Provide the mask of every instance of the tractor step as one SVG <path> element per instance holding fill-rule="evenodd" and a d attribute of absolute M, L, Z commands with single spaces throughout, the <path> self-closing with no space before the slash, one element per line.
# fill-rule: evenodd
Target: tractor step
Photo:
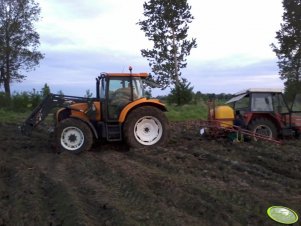
<path fill-rule="evenodd" d="M 106 124 L 106 133 L 107 141 L 121 141 L 122 139 L 122 131 L 121 124 L 117 123 L 119 124 Z"/>

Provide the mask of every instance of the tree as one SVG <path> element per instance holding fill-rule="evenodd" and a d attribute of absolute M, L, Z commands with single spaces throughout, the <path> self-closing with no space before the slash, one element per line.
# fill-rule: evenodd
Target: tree
<path fill-rule="evenodd" d="M 61 97 L 65 96 L 64 95 L 63 91 L 61 90 L 60 90 L 56 93 Z"/>
<path fill-rule="evenodd" d="M 188 35 L 187 33 L 189 28 L 188 25 L 194 19 L 190 12 L 191 6 L 188 5 L 187 0 L 150 0 L 144 3 L 144 13 L 145 19 L 138 22 L 138 24 L 145 33 L 145 35 L 149 40 L 153 42 L 153 49 L 142 49 L 141 52 L 142 56 L 147 58 L 148 61 L 153 73 L 155 74 L 154 79 L 157 83 L 161 85 L 162 89 L 172 86 L 179 87 L 182 80 L 180 80 L 181 74 L 180 69 L 185 68 L 187 64 L 186 61 L 186 57 L 190 54 L 191 48 L 197 48 L 196 39 L 192 38 L 191 41 L 187 39 Z"/>
<path fill-rule="evenodd" d="M 193 92 L 193 87 L 190 87 L 191 83 L 186 80 L 187 79 L 182 79 L 182 83 L 181 81 L 178 86 L 175 86 L 175 88 L 172 88 L 170 93 L 168 96 L 168 102 L 171 103 L 175 103 L 178 105 L 182 105 L 191 103 L 193 98 L 194 93 Z"/>
<path fill-rule="evenodd" d="M 13 81 L 20 82 L 25 79 L 24 71 L 25 73 L 35 68 L 44 55 L 37 50 L 40 43 L 39 40 L 39 34 L 35 31 L 34 22 L 39 21 L 40 9 L 39 4 L 34 1 L 36 0 L 0 0 L 0 68 L 2 68 L 2 75 L 0 81 L 0 85 L 3 85 L 6 95 L 10 98 L 10 85 Z"/>
<path fill-rule="evenodd" d="M 48 96 L 51 92 L 50 88 L 46 82 L 44 85 L 44 86 L 41 91 L 42 97 L 44 97 Z"/>
<path fill-rule="evenodd" d="M 86 89 L 86 92 L 84 96 L 84 97 L 88 98 L 92 98 L 93 94 L 90 90 L 89 88 L 87 91 Z"/>
<path fill-rule="evenodd" d="M 276 55 L 278 59 L 278 63 L 280 78 L 284 80 L 285 89 L 286 93 L 290 98 L 297 90 L 301 90 L 301 0 L 283 0 L 283 6 L 284 10 L 283 17 L 283 23 L 281 24 L 281 28 L 276 34 L 276 38 L 278 41 L 278 45 L 273 43 L 271 46 Z"/>

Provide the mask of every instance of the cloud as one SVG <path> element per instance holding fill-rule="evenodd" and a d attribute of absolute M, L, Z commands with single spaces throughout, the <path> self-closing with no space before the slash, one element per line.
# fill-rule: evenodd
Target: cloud
<path fill-rule="evenodd" d="M 13 90 L 30 90 L 35 87 L 38 91 L 46 82 L 53 91 L 62 90 L 67 94 L 83 95 L 87 89 L 94 90 L 95 78 L 101 72 L 126 72 L 129 65 L 133 66 L 135 72 L 150 72 L 147 60 L 141 57 L 140 50 L 152 46 L 136 23 L 143 17 L 143 0 L 103 0 L 99 1 L 65 0 L 40 0 L 42 11 L 42 19 L 39 23 L 37 29 L 41 36 L 41 51 L 45 54 L 45 58 L 36 70 L 27 74 L 27 80 L 20 84 L 13 84 Z M 274 42 L 275 33 L 279 28 L 281 21 L 282 7 L 281 0 L 255 0 L 246 2 L 239 0 L 219 1 L 189 0 L 195 20 L 190 24 L 189 37 L 197 38 L 198 48 L 192 49 L 191 54 L 188 58 L 188 67 L 183 72 L 183 76 L 188 79 L 194 87 L 194 91 L 200 91 L 206 93 L 235 92 L 243 87 L 282 86 L 282 81 L 279 79 L 275 56 L 268 44 Z M 156 90 L 153 95 L 167 94 L 167 91 Z"/>
<path fill-rule="evenodd" d="M 56 50 L 48 50 L 48 51 L 44 59 L 36 70 L 29 73 L 25 81 L 21 83 L 12 83 L 12 90 L 21 91 L 29 91 L 33 89 L 40 90 L 46 82 L 50 87 L 52 92 L 56 93 L 61 89 L 65 94 L 82 96 L 88 88 L 93 92 L 95 89 L 95 78 L 102 72 L 128 72 L 128 68 L 131 64 L 133 68 L 133 72 L 148 72 L 147 61 L 140 56 L 115 52 L 112 55 L 111 52 L 91 50 L 82 51 L 70 50 L 62 50 L 60 51 Z"/>
<path fill-rule="evenodd" d="M 41 5 L 43 18 L 38 25 L 38 31 L 41 35 L 41 41 L 43 49 L 59 48 L 83 50 L 88 49 L 101 49 L 109 51 L 122 51 L 140 54 L 140 49 L 144 48 L 149 45 L 148 40 L 144 37 L 144 33 L 140 29 L 137 23 L 142 16 L 143 8 L 143 2 L 138 0 L 118 1 L 103 0 L 99 1 L 95 0 L 85 1 L 75 0 L 77 1 L 62 1 L 54 0 L 50 1 L 42 0 Z M 64 42 L 64 39 L 69 40 Z M 52 41 L 58 41 L 57 43 Z"/>
<path fill-rule="evenodd" d="M 33 72 L 28 76 L 26 81 L 20 84 L 14 84 L 12 89 L 20 91 L 28 91 L 32 89 L 40 90 L 46 82 L 50 87 L 52 92 L 57 93 L 60 89 L 66 94 L 80 96 L 84 95 L 86 90 L 91 90 L 94 94 L 95 86 L 95 78 L 102 72 L 127 72 L 129 64 L 134 67 L 134 72 L 150 72 L 145 59 L 140 56 L 117 54 L 113 55 L 109 53 L 88 51 L 82 52 L 69 52 L 49 52 L 45 60 L 36 71 Z M 235 93 L 243 89 L 258 87 L 273 87 L 282 88 L 283 84 L 278 75 L 278 69 L 274 60 L 266 60 L 243 66 L 230 66 L 227 63 L 223 64 L 214 61 L 205 63 L 195 64 L 190 64 L 183 72 L 183 77 L 187 78 L 193 87 L 195 92 L 200 91 L 203 93 Z M 153 92 L 153 96 L 162 95 L 167 95 L 169 90 L 162 91 L 156 88 Z"/>
<path fill-rule="evenodd" d="M 199 64 L 200 65 L 194 64 L 190 65 L 183 73 L 183 77 L 186 77 L 190 81 L 192 86 L 194 86 L 194 90 L 203 92 L 204 93 L 234 93 L 242 89 L 252 88 L 259 87 L 273 87 L 282 88 L 283 86 L 282 82 L 279 77 L 277 65 L 275 60 L 265 60 L 243 65 L 239 65 L 231 64 L 231 59 L 224 59 L 224 61 L 220 62 L 213 61 Z"/>
<path fill-rule="evenodd" d="M 43 11 L 42 12 L 47 15 L 56 15 L 60 17 L 60 18 L 64 18 L 69 20 L 72 19 L 83 19 L 87 18 L 89 19 L 94 18 L 101 14 L 103 14 L 111 10 L 113 8 L 108 0 L 104 0 L 100 1 L 94 0 L 85 1 L 79 0 L 67 0 L 63 1 L 59 0 L 50 0 L 52 1 L 45 0 L 41 0 L 40 3 L 41 7 Z"/>

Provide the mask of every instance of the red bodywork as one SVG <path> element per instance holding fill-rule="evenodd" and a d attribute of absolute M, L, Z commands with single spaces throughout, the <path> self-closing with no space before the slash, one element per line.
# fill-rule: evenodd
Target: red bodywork
<path fill-rule="evenodd" d="M 301 114 L 299 113 L 286 114 L 274 113 L 275 114 L 265 113 L 248 112 L 243 115 L 244 119 L 246 125 L 249 125 L 250 122 L 257 118 L 266 118 L 273 122 L 276 126 L 278 130 L 286 128 L 291 128 L 298 132 L 299 133 L 301 133 Z"/>

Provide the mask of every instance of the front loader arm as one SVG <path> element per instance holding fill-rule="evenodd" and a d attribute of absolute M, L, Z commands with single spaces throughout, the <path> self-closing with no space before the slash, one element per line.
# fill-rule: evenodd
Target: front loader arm
<path fill-rule="evenodd" d="M 33 129 L 36 127 L 46 118 L 53 108 L 60 107 L 64 107 L 69 108 L 70 105 L 75 103 L 84 102 L 92 102 L 92 99 L 88 98 L 71 96 L 59 95 L 53 94 L 49 94 L 49 95 L 45 97 L 41 103 L 35 108 L 29 116 L 24 122 L 21 126 L 21 132 L 25 135 L 30 135 Z"/>

